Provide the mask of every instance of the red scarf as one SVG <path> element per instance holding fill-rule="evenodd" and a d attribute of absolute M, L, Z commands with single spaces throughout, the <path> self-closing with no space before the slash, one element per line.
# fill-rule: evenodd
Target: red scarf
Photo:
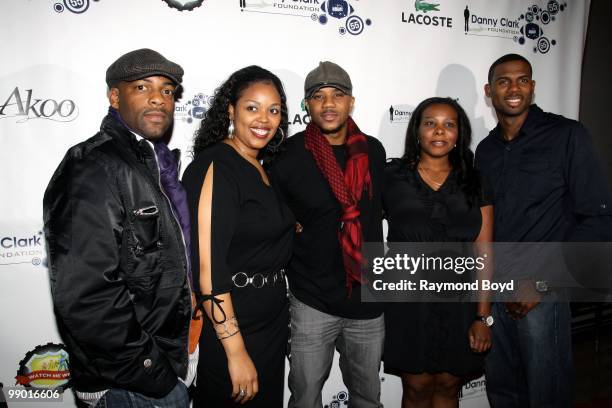
<path fill-rule="evenodd" d="M 364 263 L 363 256 L 361 251 L 363 238 L 361 225 L 359 219 L 360 211 L 357 205 L 361 199 L 364 189 L 368 190 L 370 199 L 372 198 L 371 177 L 369 171 L 368 147 L 366 137 L 358 128 L 353 119 L 349 117 L 347 124 L 347 135 L 346 144 L 348 156 L 345 172 L 341 169 L 335 157 L 331 146 L 318 127 L 311 122 L 307 127 L 305 133 L 305 148 L 312 153 L 318 168 L 326 178 L 336 198 L 341 205 L 343 211 L 340 220 L 342 224 L 338 235 L 343 254 L 343 258 L 346 275 L 346 285 L 350 297 L 354 282 L 365 283 L 361 268 Z"/>

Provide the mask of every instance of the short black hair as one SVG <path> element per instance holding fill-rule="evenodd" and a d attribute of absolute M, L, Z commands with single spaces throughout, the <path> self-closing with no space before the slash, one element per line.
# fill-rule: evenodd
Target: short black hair
<path fill-rule="evenodd" d="M 490 67 L 488 73 L 488 83 L 491 84 L 493 77 L 494 69 L 498 66 L 504 63 L 512 61 L 521 61 L 526 63 L 529 67 L 530 72 L 530 76 L 532 76 L 533 71 L 531 63 L 524 57 L 518 54 L 511 53 L 502 56 L 495 61 Z"/>

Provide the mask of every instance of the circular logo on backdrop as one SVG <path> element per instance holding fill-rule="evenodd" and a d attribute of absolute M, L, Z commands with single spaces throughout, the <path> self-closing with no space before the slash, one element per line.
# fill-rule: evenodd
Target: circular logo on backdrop
<path fill-rule="evenodd" d="M 543 54 L 547 53 L 550 49 L 551 44 L 549 40 L 545 37 L 541 37 L 537 42 L 537 47 L 539 52 Z"/>
<path fill-rule="evenodd" d="M 89 0 L 64 0 L 64 4 L 67 9 L 72 12 L 78 14 L 85 12 L 89 7 Z"/>
<path fill-rule="evenodd" d="M 70 387 L 69 356 L 63 344 L 48 343 L 45 345 L 39 345 L 32 350 L 26 353 L 25 357 L 19 364 L 19 368 L 17 372 L 16 383 L 27 388 L 42 389 L 50 389 L 62 391 Z"/>
<path fill-rule="evenodd" d="M 337 394 L 333 396 L 331 401 L 323 406 L 325 408 L 343 408 L 343 407 L 348 405 L 348 402 L 350 397 L 348 391 L 341 391 L 337 393 Z"/>
<path fill-rule="evenodd" d="M 362 19 L 360 17 L 356 16 L 350 16 L 346 21 L 346 28 L 349 33 L 353 35 L 357 35 L 359 34 L 363 31 L 364 27 L 364 23 Z"/>
<path fill-rule="evenodd" d="M 163 0 L 169 7 L 174 8 L 180 11 L 190 11 L 202 5 L 204 0 Z"/>
<path fill-rule="evenodd" d="M 555 15 L 559 12 L 560 6 L 558 1 L 556 0 L 550 0 L 547 5 L 547 9 L 550 14 Z"/>

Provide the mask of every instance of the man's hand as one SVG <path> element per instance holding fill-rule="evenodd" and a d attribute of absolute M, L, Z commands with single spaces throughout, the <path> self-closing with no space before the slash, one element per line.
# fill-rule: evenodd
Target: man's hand
<path fill-rule="evenodd" d="M 474 321 L 470 327 L 468 332 L 470 347 L 474 353 L 481 353 L 485 352 L 490 349 L 492 342 L 491 328 L 487 326 L 481 321 Z"/>
<path fill-rule="evenodd" d="M 506 302 L 506 312 L 515 320 L 521 319 L 526 316 L 529 312 L 539 304 L 541 300 L 541 294 L 535 290 L 535 283 L 532 281 L 523 281 L 519 283 L 518 291 L 516 291 L 515 298 L 519 301 L 511 302 Z"/>

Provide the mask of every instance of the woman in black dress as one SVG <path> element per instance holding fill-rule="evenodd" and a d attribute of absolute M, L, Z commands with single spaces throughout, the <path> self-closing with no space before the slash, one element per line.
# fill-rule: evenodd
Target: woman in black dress
<path fill-rule="evenodd" d="M 477 242 L 480 250 L 492 241 L 493 225 L 493 207 L 476 171 L 473 167 L 473 154 L 470 150 L 471 130 L 468 118 L 458 103 L 450 98 L 429 98 L 418 105 L 409 122 L 406 139 L 404 156 L 387 163 L 383 195 L 386 217 L 389 223 L 388 242 Z M 390 303 L 385 311 L 386 335 L 384 358 L 385 371 L 401 376 L 403 388 L 402 407 L 458 407 L 458 391 L 465 376 L 482 371 L 482 354 L 491 347 L 490 319 L 490 305 L 484 293 L 479 293 L 479 303 Z M 490 271 L 488 265 L 478 278 L 485 278 Z"/>
<path fill-rule="evenodd" d="M 285 354 L 288 332 L 288 311 L 284 270 L 290 256 L 295 221 L 290 211 L 279 199 L 271 187 L 260 161 L 271 156 L 282 141 L 287 130 L 286 98 L 280 80 L 270 72 L 255 65 L 236 71 L 219 89 L 195 137 L 194 160 L 185 171 L 183 182 L 188 195 L 192 222 L 192 262 L 199 307 L 204 309 L 209 319 L 204 324 L 201 337 L 195 406 L 217 408 L 238 406 L 277 408 L 283 405 Z"/>

